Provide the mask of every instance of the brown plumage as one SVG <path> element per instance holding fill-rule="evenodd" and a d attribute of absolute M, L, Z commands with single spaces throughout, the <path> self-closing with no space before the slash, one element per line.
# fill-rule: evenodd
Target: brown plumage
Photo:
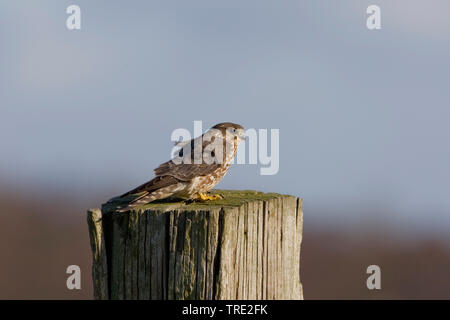
<path fill-rule="evenodd" d="M 128 204 L 120 208 L 119 211 L 127 211 L 132 209 L 136 206 L 145 204 L 153 201 L 170 197 L 175 197 L 185 199 L 191 199 L 212 200 L 221 196 L 207 196 L 204 194 L 214 187 L 224 176 L 228 170 L 236 154 L 237 148 L 239 144 L 244 138 L 244 130 L 242 126 L 230 122 L 217 124 L 200 137 L 178 144 L 182 147 L 175 158 L 164 163 L 154 170 L 155 174 L 155 178 L 144 184 L 122 195 L 124 197 L 133 194 L 141 194 Z"/>

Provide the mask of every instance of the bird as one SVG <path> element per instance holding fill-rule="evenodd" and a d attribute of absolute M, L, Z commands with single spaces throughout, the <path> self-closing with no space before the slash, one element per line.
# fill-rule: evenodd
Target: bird
<path fill-rule="evenodd" d="M 192 201 L 204 201 L 222 199 L 222 195 L 208 195 L 207 192 L 220 182 L 226 174 L 236 154 L 238 146 L 245 138 L 244 129 L 241 125 L 229 122 L 217 124 L 197 138 L 176 143 L 177 149 L 172 159 L 159 165 L 154 171 L 155 177 L 149 181 L 122 195 L 118 198 L 123 198 L 132 195 L 136 195 L 136 197 L 124 205 L 120 206 L 116 211 L 121 212 L 129 211 L 138 206 L 168 198 L 177 198 Z"/>

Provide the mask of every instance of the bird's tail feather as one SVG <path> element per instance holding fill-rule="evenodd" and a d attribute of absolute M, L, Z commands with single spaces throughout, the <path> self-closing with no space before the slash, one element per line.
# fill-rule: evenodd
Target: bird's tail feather
<path fill-rule="evenodd" d="M 158 197 L 156 194 L 147 192 L 135 199 L 134 199 L 130 202 L 122 206 L 118 207 L 117 212 L 124 212 L 129 211 L 136 207 L 153 201 L 158 199 Z"/>
<path fill-rule="evenodd" d="M 162 199 L 167 197 L 169 195 L 163 190 L 168 188 L 162 188 L 150 193 L 145 193 L 140 196 L 139 197 L 134 199 L 130 202 L 122 206 L 117 209 L 117 212 L 124 212 L 129 211 L 135 208 L 135 207 L 150 203 L 156 200 Z"/>
<path fill-rule="evenodd" d="M 184 188 L 183 184 L 173 184 L 175 185 L 170 185 L 156 190 L 151 192 L 146 192 L 124 205 L 117 208 L 117 212 L 124 212 L 129 211 L 133 209 L 138 206 L 139 206 L 158 200 L 166 198 L 183 189 Z"/>

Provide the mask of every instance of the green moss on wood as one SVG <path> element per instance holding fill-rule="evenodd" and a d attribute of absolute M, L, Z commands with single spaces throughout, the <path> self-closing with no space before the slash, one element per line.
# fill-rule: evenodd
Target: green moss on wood
<path fill-rule="evenodd" d="M 223 196 L 223 199 L 204 201 L 197 201 L 189 202 L 178 199 L 168 199 L 157 201 L 133 208 L 135 211 L 140 210 L 157 210 L 168 211 L 176 209 L 187 210 L 193 210 L 210 209 L 216 207 L 238 207 L 247 202 L 250 202 L 256 200 L 267 200 L 283 196 L 277 193 L 266 193 L 258 191 L 248 190 L 217 190 L 212 190 L 210 194 L 219 194 Z M 113 211 L 118 206 L 126 204 L 139 195 L 139 194 L 135 195 L 131 195 L 123 198 L 114 198 L 102 206 L 102 211 L 106 212 Z"/>

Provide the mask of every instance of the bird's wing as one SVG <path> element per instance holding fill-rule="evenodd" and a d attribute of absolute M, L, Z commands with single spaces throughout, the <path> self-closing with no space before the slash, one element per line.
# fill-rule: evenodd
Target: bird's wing
<path fill-rule="evenodd" d="M 177 151 L 177 155 L 181 163 L 175 162 L 171 160 L 164 163 L 154 170 L 156 176 L 164 176 L 168 175 L 183 181 L 188 181 L 198 176 L 203 176 L 212 173 L 222 165 L 218 163 L 207 164 L 203 157 L 203 151 L 209 144 L 214 142 L 218 138 L 225 140 L 221 137 L 216 137 L 214 134 L 205 138 L 205 134 L 189 141 L 181 142 L 181 146 L 182 148 Z M 195 152 L 196 148 L 198 148 L 200 152 Z M 180 147 L 180 144 L 176 145 Z"/>
<path fill-rule="evenodd" d="M 150 193 L 161 188 L 178 183 L 179 181 L 176 177 L 168 175 L 164 176 L 158 176 L 149 181 L 130 191 L 120 196 L 120 197 L 124 197 L 129 195 L 132 194 L 140 193 L 145 191 L 148 193 Z"/>
<path fill-rule="evenodd" d="M 217 163 L 208 164 L 203 161 L 203 150 L 217 138 L 214 134 L 205 138 L 205 134 L 194 139 L 177 144 L 177 146 L 182 146 L 183 148 L 179 149 L 178 154 L 179 158 L 190 158 L 190 164 L 183 162 L 180 164 L 175 163 L 171 160 L 162 164 L 154 170 L 156 177 L 148 182 L 122 195 L 121 197 L 146 191 L 146 192 L 150 193 L 161 188 L 183 181 L 189 181 L 198 176 L 203 176 L 212 173 L 222 165 Z M 195 147 L 199 148 L 201 144 L 200 152 L 195 153 Z M 201 163 L 197 164 L 196 163 L 201 156 Z"/>
<path fill-rule="evenodd" d="M 165 177 L 170 176 L 178 180 L 184 181 L 188 181 L 196 177 L 200 176 L 204 176 L 213 172 L 221 166 L 221 164 L 182 164 L 176 164 L 171 161 L 162 164 L 157 168 L 155 170 L 155 175 Z"/>

